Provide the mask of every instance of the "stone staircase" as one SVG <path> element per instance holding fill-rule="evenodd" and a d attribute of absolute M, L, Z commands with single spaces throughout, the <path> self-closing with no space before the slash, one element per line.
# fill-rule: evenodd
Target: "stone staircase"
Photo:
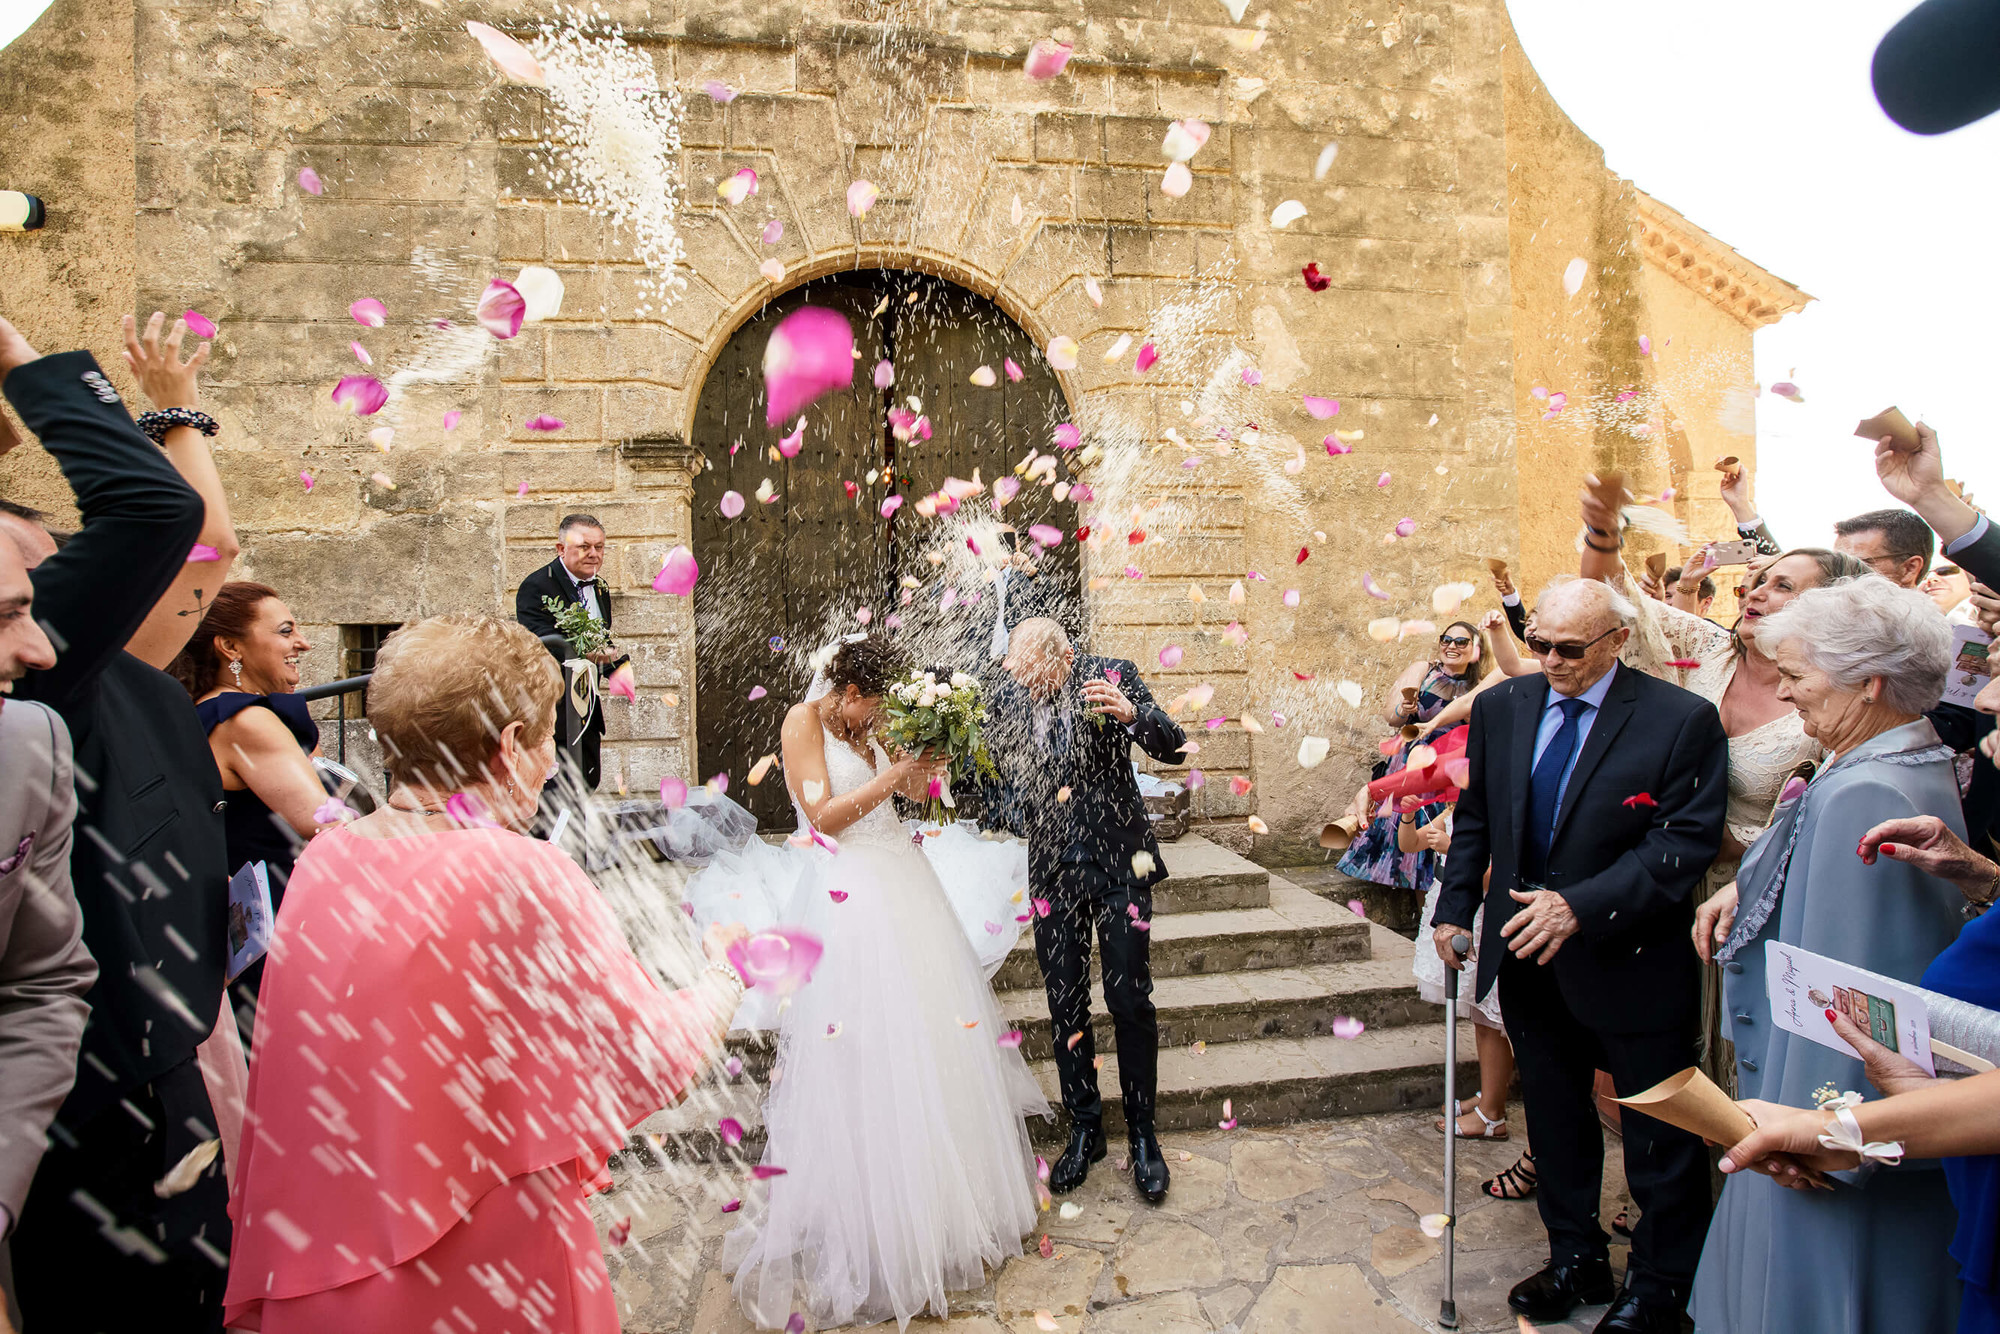
<path fill-rule="evenodd" d="M 1156 887 L 1151 956 L 1161 1044 L 1157 1122 L 1162 1131 L 1210 1129 L 1222 1120 L 1225 1099 L 1241 1125 L 1261 1125 L 1442 1104 L 1442 1011 L 1418 998 L 1411 970 L 1412 942 L 1349 911 L 1344 901 L 1315 894 L 1195 834 L 1162 847 L 1169 878 Z M 660 1113 L 640 1128 L 677 1156 L 707 1158 L 723 1152 L 712 1127 L 719 1116 L 732 1115 L 747 1129 L 743 1154 L 761 1152 L 760 1102 L 772 1052 L 767 1040 L 732 1039 L 745 1074 L 717 1100 Z M 1059 1103 L 1051 1029 L 1030 935 L 1027 931 L 992 979 L 1004 1017 L 1025 1032 L 1022 1050 L 1054 1105 Z M 1095 987 L 1092 1008 L 1108 1131 L 1115 1146 L 1122 1132 L 1115 1044 L 1100 990 Z M 1460 1025 L 1461 1088 L 1477 1087 L 1470 1025 Z M 1365 1030 L 1352 1040 L 1332 1036 L 1335 1019 L 1359 1018 Z M 1040 1138 L 1060 1138 L 1067 1126 L 1036 1119 L 1029 1126 Z"/>

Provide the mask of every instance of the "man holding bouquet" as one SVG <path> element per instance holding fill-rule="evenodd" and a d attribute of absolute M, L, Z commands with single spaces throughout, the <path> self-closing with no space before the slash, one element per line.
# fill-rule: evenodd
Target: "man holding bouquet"
<path fill-rule="evenodd" d="M 1077 655 L 1060 623 L 1036 617 L 1014 627 L 1004 664 L 1007 675 L 990 708 L 986 736 L 996 762 L 1018 796 L 1007 816 L 1028 843 L 1036 947 L 1050 1007 L 1062 1099 L 1073 1121 L 1068 1146 L 1053 1168 L 1048 1185 L 1056 1194 L 1075 1189 L 1106 1150 L 1089 1003 L 1093 929 L 1102 953 L 1105 1000 L 1114 1022 L 1120 1084 L 1136 1185 L 1149 1203 L 1161 1202 L 1170 1175 L 1154 1130 L 1158 1039 L 1149 962 L 1152 886 L 1166 876 L 1129 758 L 1134 742 L 1161 763 L 1181 763 L 1185 732 L 1157 706 L 1131 661 Z"/>

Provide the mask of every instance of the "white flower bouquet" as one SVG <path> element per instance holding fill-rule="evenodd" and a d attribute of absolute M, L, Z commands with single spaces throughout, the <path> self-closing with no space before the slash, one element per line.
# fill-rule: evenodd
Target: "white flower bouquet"
<path fill-rule="evenodd" d="M 942 681 L 936 671 L 914 670 L 903 680 L 892 684 L 881 705 L 887 719 L 885 731 L 889 744 L 907 754 L 922 750 L 949 763 L 947 779 L 934 784 L 927 798 L 926 819 L 942 822 L 947 808 L 955 808 L 949 782 L 968 779 L 974 772 L 992 777 L 996 771 L 983 734 L 983 690 L 978 680 L 965 672 L 953 672 Z"/>

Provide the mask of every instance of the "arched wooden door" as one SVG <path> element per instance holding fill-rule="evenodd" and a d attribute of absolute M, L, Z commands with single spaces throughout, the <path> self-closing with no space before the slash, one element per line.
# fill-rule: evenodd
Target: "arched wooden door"
<path fill-rule="evenodd" d="M 1024 331 L 989 301 L 943 280 L 905 271 L 863 270 L 816 280 L 784 294 L 736 331 L 708 375 L 697 404 L 693 445 L 707 461 L 694 486 L 694 549 L 704 572 L 695 592 L 698 773 L 731 775 L 730 794 L 755 813 L 764 829 L 789 828 L 794 820 L 780 774 L 753 788 L 744 779 L 759 757 L 777 751 L 783 715 L 810 682 L 806 660 L 815 648 L 861 628 L 854 613 L 865 606 L 876 630 L 922 644 L 926 662 L 938 657 L 932 632 L 948 576 L 927 555 L 937 547 L 938 529 L 914 505 L 952 477 L 993 482 L 1036 449 L 1051 450 L 1054 427 L 1069 416 L 1060 387 Z M 859 353 L 853 388 L 823 397 L 807 409 L 804 448 L 790 460 L 771 452 L 793 423 L 767 428 L 761 359 L 776 322 L 806 303 L 833 309 L 848 317 Z M 1075 506 L 1028 482 L 1004 515 L 1020 531 L 1042 522 L 1075 533 Z M 1057 583 L 1074 629 L 1081 623 L 1081 576 L 1073 539 L 1046 556 L 1040 577 Z M 888 417 L 914 396 L 931 425 L 931 439 L 897 440 Z M 875 389 L 873 370 L 885 358 L 896 368 L 893 387 Z M 741 517 L 725 518 L 720 503 L 729 490 L 745 498 Z M 996 372 L 993 387 L 974 386 L 969 377 L 983 364 Z M 905 504 L 885 520 L 879 506 L 892 492 L 905 496 Z M 899 605 L 905 576 L 920 581 L 909 606 Z M 777 499 L 761 504 L 756 492 L 767 478 Z M 1018 383 L 1003 372 L 1009 358 L 1023 371 Z M 991 514 L 984 494 L 968 503 Z"/>

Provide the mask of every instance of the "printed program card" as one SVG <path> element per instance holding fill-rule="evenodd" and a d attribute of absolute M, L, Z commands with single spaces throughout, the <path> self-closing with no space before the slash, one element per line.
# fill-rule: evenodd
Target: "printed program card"
<path fill-rule="evenodd" d="M 1766 943 L 1767 987 L 1773 1021 L 1778 1027 L 1843 1053 L 1856 1054 L 1834 1031 L 1824 1012 L 1829 1009 L 1837 1010 L 1880 1043 L 1900 1053 L 1935 1075 L 1926 1002 L 1917 988 L 1775 940 Z"/>

